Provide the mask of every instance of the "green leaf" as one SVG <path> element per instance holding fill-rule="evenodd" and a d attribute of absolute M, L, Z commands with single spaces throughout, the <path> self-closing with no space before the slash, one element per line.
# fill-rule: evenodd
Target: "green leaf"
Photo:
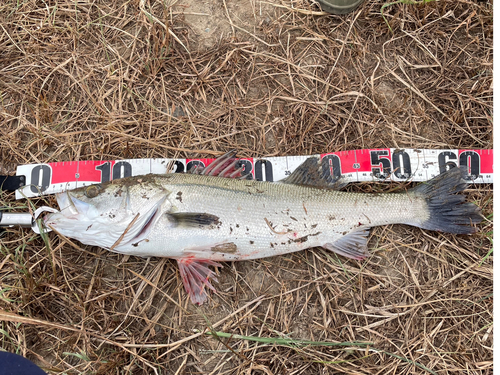
<path fill-rule="evenodd" d="M 63 352 L 64 356 L 65 355 L 73 356 L 85 361 L 89 362 L 92 360 L 82 351 L 79 353 Z"/>

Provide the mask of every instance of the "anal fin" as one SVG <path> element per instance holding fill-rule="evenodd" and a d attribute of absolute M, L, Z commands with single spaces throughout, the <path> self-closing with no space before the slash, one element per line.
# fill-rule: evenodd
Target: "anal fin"
<path fill-rule="evenodd" d="M 215 292 L 217 292 L 210 282 L 210 279 L 218 282 L 215 272 L 207 266 L 222 267 L 222 265 L 216 262 L 206 259 L 194 259 L 190 257 L 187 258 L 183 258 L 177 259 L 180 273 L 184 287 L 190 298 L 193 303 L 200 305 L 206 301 L 207 297 L 206 287 Z"/>
<path fill-rule="evenodd" d="M 323 246 L 324 248 L 349 258 L 360 260 L 366 258 L 369 254 L 367 244 L 369 232 L 369 228 L 364 228 L 362 229 L 354 230 L 333 243 L 327 243 Z"/>

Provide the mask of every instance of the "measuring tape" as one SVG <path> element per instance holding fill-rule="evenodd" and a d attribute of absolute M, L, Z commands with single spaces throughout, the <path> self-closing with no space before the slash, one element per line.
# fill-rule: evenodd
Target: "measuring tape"
<path fill-rule="evenodd" d="M 493 183 L 493 150 L 465 150 L 403 149 L 386 148 L 382 149 L 367 149 L 335 152 L 313 156 L 322 157 L 322 167 L 330 170 L 332 176 L 342 178 L 344 182 L 378 181 L 427 181 L 453 166 L 461 165 L 468 168 L 467 180 L 476 183 Z M 25 186 L 16 190 L 16 199 L 57 193 L 67 190 L 126 177 L 148 174 L 166 174 L 168 166 L 173 164 L 173 172 L 184 173 L 194 165 L 206 166 L 215 159 L 195 158 L 193 159 L 134 159 L 99 161 L 78 161 L 23 165 L 17 167 L 17 176 L 24 176 Z M 240 163 L 244 168 L 243 174 L 251 173 L 256 180 L 265 181 L 278 181 L 288 176 L 310 156 L 286 156 L 282 157 L 254 158 L 242 158 Z"/>

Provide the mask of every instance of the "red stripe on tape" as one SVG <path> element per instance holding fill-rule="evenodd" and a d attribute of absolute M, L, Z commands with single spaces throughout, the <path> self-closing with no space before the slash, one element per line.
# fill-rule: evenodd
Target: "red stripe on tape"
<path fill-rule="evenodd" d="M 48 163 L 52 169 L 51 182 L 53 184 L 64 183 L 75 180 L 75 178 L 78 168 L 78 162 L 59 162 L 55 163 Z"/>
<path fill-rule="evenodd" d="M 469 169 L 473 168 L 474 164 L 478 163 L 480 167 L 479 174 L 484 174 L 493 173 L 493 150 L 474 150 L 470 149 L 468 150 L 459 150 L 459 159 L 461 165 L 467 165 Z M 464 161 L 468 162 L 466 164 L 462 162 Z"/>
<path fill-rule="evenodd" d="M 111 170 L 116 161 L 113 160 L 109 161 L 84 161 L 80 162 L 79 167 L 79 176 L 78 180 L 83 181 L 102 181 L 102 175 L 106 173 L 108 176 L 112 176 Z M 108 166 L 104 164 L 109 163 Z M 96 168 L 102 166 L 100 169 Z"/>

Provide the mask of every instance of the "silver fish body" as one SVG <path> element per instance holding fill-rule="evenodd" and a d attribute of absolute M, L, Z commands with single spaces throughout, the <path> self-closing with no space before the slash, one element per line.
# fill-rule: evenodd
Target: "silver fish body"
<path fill-rule="evenodd" d="M 130 195 L 135 196 L 132 211 L 137 213 L 144 202 L 165 193 L 166 198 L 161 207 L 161 216 L 152 229 L 147 241 L 117 246 L 114 250 L 133 255 L 171 257 L 175 258 L 187 256 L 218 261 L 262 258 L 301 250 L 312 247 L 332 244 L 353 231 L 363 232 L 369 227 L 394 223 L 418 224 L 428 219 L 429 211 L 423 198 L 410 193 L 370 195 L 342 192 L 296 185 L 243 180 L 225 179 L 217 177 L 183 174 L 172 174 L 163 176 L 148 176 L 148 183 L 152 188 L 150 194 L 137 194 L 130 189 Z M 213 215 L 213 222 L 202 225 L 195 222 L 191 225 L 177 222 L 174 214 L 197 213 Z M 102 199 L 108 199 L 105 192 Z"/>
<path fill-rule="evenodd" d="M 100 185 L 94 185 L 59 194 L 58 201 L 61 212 L 47 215 L 45 224 L 66 236 L 76 239 L 85 244 L 100 246 L 116 252 L 132 255 L 170 257 L 178 260 L 186 289 L 194 302 L 201 303 L 206 299 L 203 287 L 213 275 L 205 265 L 217 265 L 216 261 L 232 261 L 268 257 L 320 246 L 351 258 L 360 259 L 368 256 L 367 243 L 368 229 L 375 226 L 399 223 L 456 233 L 473 233 L 475 228 L 467 225 L 479 222 L 481 217 L 477 207 L 469 203 L 463 203 L 464 196 L 452 194 L 464 189 L 465 183 L 462 179 L 463 171 L 456 168 L 428 183 L 400 193 L 382 194 L 369 194 L 342 192 L 331 188 L 312 166 L 317 165 L 317 160 L 311 160 L 281 184 L 194 174 L 173 174 L 130 177 Z"/>

